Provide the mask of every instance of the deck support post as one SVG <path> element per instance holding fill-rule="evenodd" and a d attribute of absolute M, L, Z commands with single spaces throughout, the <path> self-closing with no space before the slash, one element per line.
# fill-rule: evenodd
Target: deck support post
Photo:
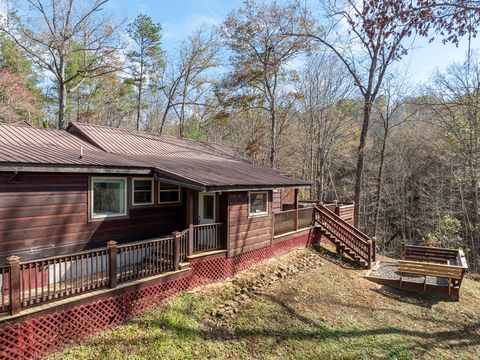
<path fill-rule="evenodd" d="M 190 224 L 189 226 L 188 239 L 188 252 L 187 256 L 190 257 L 193 255 L 194 239 L 194 229 L 193 224 Z"/>
<path fill-rule="evenodd" d="M 295 231 L 298 231 L 299 229 L 299 189 L 297 188 L 295 188 L 294 192 L 295 200 L 294 199 L 295 203 L 294 202 L 296 212 L 295 217 Z"/>
<path fill-rule="evenodd" d="M 270 247 L 273 243 L 273 242 L 275 234 L 275 213 L 272 212 L 271 215 L 271 225 L 270 230 L 271 228 Z"/>
<path fill-rule="evenodd" d="M 6 259 L 9 266 L 9 287 L 10 309 L 10 315 L 14 315 L 19 313 L 21 308 L 20 283 L 20 278 L 21 274 L 20 269 L 20 257 L 16 256 L 11 256 Z"/>
<path fill-rule="evenodd" d="M 178 234 L 178 232 L 173 232 L 172 234 L 174 237 L 174 271 L 178 271 L 179 270 L 180 260 L 180 237 Z"/>
<path fill-rule="evenodd" d="M 338 255 L 342 255 L 343 253 L 342 249 L 338 246 L 336 246 L 336 252 Z"/>
<path fill-rule="evenodd" d="M 375 262 L 376 262 L 376 237 L 373 237 L 372 240 L 372 261 Z"/>
<path fill-rule="evenodd" d="M 359 224 L 357 224 L 355 216 L 353 218 L 353 225 L 356 229 L 357 227 L 357 225 Z M 355 207 L 356 205 L 354 201 L 352 201 L 352 203 L 354 214 L 355 212 Z"/>
<path fill-rule="evenodd" d="M 112 288 L 116 288 L 117 284 L 117 242 L 112 240 L 107 242 L 108 264 L 109 262 L 109 287 Z"/>
<path fill-rule="evenodd" d="M 372 267 L 373 250 L 373 248 L 374 242 L 371 240 L 369 240 L 370 250 L 369 248 L 368 255 L 368 269 L 371 269 Z"/>
<path fill-rule="evenodd" d="M 340 216 L 340 207 L 339 202 L 340 201 L 336 200 L 334 202 L 335 210 L 334 208 L 334 213 L 338 216 Z"/>

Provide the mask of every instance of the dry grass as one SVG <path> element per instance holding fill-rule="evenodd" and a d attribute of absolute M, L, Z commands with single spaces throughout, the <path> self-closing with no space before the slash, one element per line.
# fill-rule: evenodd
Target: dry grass
<path fill-rule="evenodd" d="M 53 356 L 54 359 L 254 359 L 292 358 L 297 359 L 381 359 L 385 358 L 400 359 L 420 358 L 433 359 L 480 359 L 480 283 L 467 278 L 462 286 L 460 302 L 440 302 L 430 299 L 385 289 L 364 279 L 364 272 L 333 262 L 323 254 L 306 250 L 298 250 L 288 255 L 259 265 L 236 276 L 233 280 L 205 287 L 193 293 L 182 295 L 126 324 L 114 330 L 99 335 L 80 345 Z M 302 260 L 310 261 L 310 267 L 299 270 L 288 267 Z M 223 309 L 217 314 L 217 308 Z"/>

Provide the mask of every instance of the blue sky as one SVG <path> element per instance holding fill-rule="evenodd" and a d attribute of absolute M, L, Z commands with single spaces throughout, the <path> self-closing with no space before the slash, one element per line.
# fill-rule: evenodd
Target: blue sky
<path fill-rule="evenodd" d="M 139 13 L 146 13 L 156 22 L 161 23 L 163 30 L 163 47 L 170 52 L 174 51 L 178 42 L 184 39 L 195 29 L 203 23 L 210 24 L 219 24 L 231 10 L 241 4 L 242 0 L 110 0 L 107 6 L 111 12 L 130 21 Z M 430 44 L 424 39 L 415 39 L 413 51 L 403 59 L 399 66 L 402 73 L 407 69 L 412 82 L 421 83 L 427 81 L 430 75 L 435 69 L 444 70 L 449 63 L 463 61 L 467 50 L 467 39 L 463 39 L 462 43 L 458 48 L 451 44 L 443 45 L 438 41 Z M 480 39 L 473 39 L 471 48 L 480 49 Z"/>

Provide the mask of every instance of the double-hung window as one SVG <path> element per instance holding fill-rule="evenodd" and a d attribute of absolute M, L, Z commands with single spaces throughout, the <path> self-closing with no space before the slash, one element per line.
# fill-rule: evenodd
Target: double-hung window
<path fill-rule="evenodd" d="M 154 180 L 151 178 L 132 178 L 132 205 L 152 205 L 154 202 Z"/>
<path fill-rule="evenodd" d="M 159 205 L 164 204 L 175 204 L 180 203 L 181 200 L 180 195 L 180 186 L 175 185 L 162 182 L 160 182 L 159 185 L 159 190 L 158 203 Z"/>
<path fill-rule="evenodd" d="M 91 177 L 91 219 L 127 216 L 126 200 L 127 198 L 126 183 L 126 178 L 100 177 Z"/>

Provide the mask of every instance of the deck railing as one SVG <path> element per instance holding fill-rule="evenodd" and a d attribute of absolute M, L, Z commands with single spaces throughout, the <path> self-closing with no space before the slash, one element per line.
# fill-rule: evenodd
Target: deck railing
<path fill-rule="evenodd" d="M 1 277 L 0 282 L 1 286 L 0 299 L 0 312 L 5 312 L 9 310 L 10 301 L 9 300 L 9 271 L 10 267 L 8 265 L 6 266 L 1 266 L 0 269 L 0 275 Z"/>
<path fill-rule="evenodd" d="M 90 290 L 101 288 L 106 286 L 108 282 L 107 255 L 107 249 L 94 249 L 96 250 L 82 252 L 65 256 L 58 256 L 35 260 L 21 262 L 19 266 L 20 272 L 20 295 L 21 307 L 25 307 L 81 293 Z"/>
<path fill-rule="evenodd" d="M 176 238 L 172 236 L 145 242 L 132 243 L 121 245 L 117 247 L 117 277 L 119 283 L 127 282 L 141 278 L 155 275 L 161 273 L 173 271 L 176 269 L 175 265 L 177 253 L 175 248 Z"/>
<path fill-rule="evenodd" d="M 300 229 L 309 227 L 313 225 L 314 223 L 314 208 L 312 207 L 309 207 L 305 208 L 300 208 L 298 212 L 298 228 Z"/>
<path fill-rule="evenodd" d="M 275 236 L 295 231 L 296 229 L 296 224 L 295 224 L 297 213 L 296 209 L 290 210 L 274 213 L 274 236 Z"/>
<path fill-rule="evenodd" d="M 9 312 L 12 316 L 24 308 L 102 288 L 114 288 L 119 284 L 163 273 L 180 270 L 182 262 L 191 254 L 225 248 L 225 241 L 224 228 L 222 222 L 213 224 L 195 225 L 181 232 L 174 232 L 170 236 L 149 240 L 119 245 L 114 241 L 108 242 L 106 247 L 65 255 L 25 261 L 16 256 L 12 256 L 7 259 L 8 265 L 0 267 L 1 286 L 0 297 L 0 313 Z"/>
<path fill-rule="evenodd" d="M 225 248 L 225 237 L 223 223 L 214 223 L 210 224 L 206 224 L 196 225 L 191 226 L 190 231 L 192 232 L 193 242 L 193 254 L 217 250 Z"/>
<path fill-rule="evenodd" d="M 274 213 L 274 236 L 277 236 L 296 231 L 302 229 L 307 228 L 313 225 L 314 217 L 313 218 L 314 208 L 312 207 L 305 207 L 307 208 L 302 208 L 290 210 Z"/>

